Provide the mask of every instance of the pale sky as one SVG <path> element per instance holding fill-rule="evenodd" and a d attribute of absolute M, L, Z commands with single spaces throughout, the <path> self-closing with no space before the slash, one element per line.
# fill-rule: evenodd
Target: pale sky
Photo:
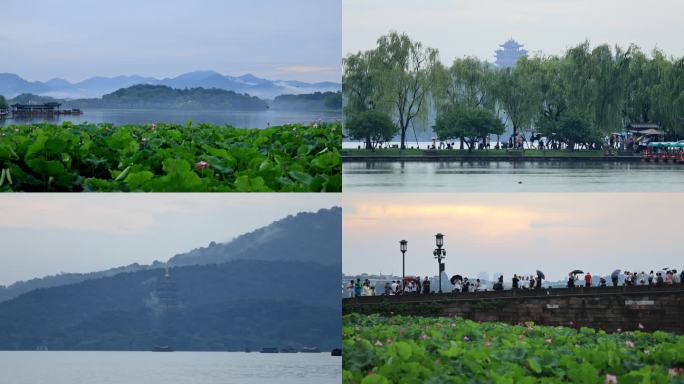
<path fill-rule="evenodd" d="M 638 45 L 647 53 L 657 46 L 667 54 L 677 57 L 684 55 L 684 24 L 681 19 L 684 14 L 684 2 L 677 0 L 644 1 L 638 0 L 405 0 L 343 0 L 343 55 L 375 47 L 376 39 L 392 30 L 406 33 L 413 39 L 439 50 L 442 61 L 448 65 L 456 57 L 473 56 L 493 62 L 495 49 L 509 38 L 514 38 L 532 52 L 540 51 L 546 54 L 561 54 L 568 48 L 589 39 L 593 46 L 605 43 L 627 47 L 631 42 Z"/>
<path fill-rule="evenodd" d="M 271 79 L 340 82 L 341 40 L 341 5 L 339 0 L 143 0 L 31 0 L 2 0 L 1 8 L 0 47 L 1 51 L 0 72 L 15 73 L 29 80 L 47 80 L 58 76 L 74 82 L 93 76 L 137 75 L 159 77 L 171 77 L 194 70 L 213 70 L 230 75 L 253 74 Z"/>
<path fill-rule="evenodd" d="M 90 272 L 133 263 L 149 264 L 155 260 L 165 261 L 175 254 L 206 246 L 212 241 L 226 242 L 239 235 L 301 211 L 313 211 L 340 205 L 340 194 L 229 194 L 225 193 L 207 194 L 114 194 L 5 194 L 0 200 L 0 285 L 7 285 L 13 282 L 63 272 Z"/>
<path fill-rule="evenodd" d="M 346 274 L 379 273 L 401 275 L 402 262 L 399 240 L 407 240 L 406 275 L 437 275 L 438 265 L 432 254 L 435 244 L 435 233 L 444 233 L 444 246 L 447 252 L 446 271 L 449 276 L 456 274 L 474 277 L 480 272 L 503 272 L 507 282 L 514 273 L 530 275 L 540 268 L 550 280 L 563 279 L 571 270 L 580 269 L 599 275 L 609 275 L 614 269 L 647 271 L 665 268 L 684 269 L 684 262 L 680 220 L 684 217 L 684 201 L 681 194 L 671 193 L 554 193 L 476 194 L 382 193 L 345 193 L 343 197 L 343 270 Z"/>

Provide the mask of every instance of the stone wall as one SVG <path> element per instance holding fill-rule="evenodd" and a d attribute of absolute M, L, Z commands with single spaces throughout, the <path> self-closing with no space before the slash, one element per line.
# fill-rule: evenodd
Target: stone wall
<path fill-rule="evenodd" d="M 495 292 L 457 293 L 418 295 L 362 297 L 342 300 L 344 313 L 356 312 L 369 313 L 425 315 L 430 316 L 457 316 L 479 321 L 496 321 L 510 323 L 533 321 L 539 324 L 578 327 L 584 326 L 603 329 L 612 333 L 618 329 L 627 330 L 638 329 L 640 323 L 648 330 L 664 330 L 684 334 L 684 284 L 666 287 L 650 287 L 646 286 L 594 288 L 523 290 Z"/>

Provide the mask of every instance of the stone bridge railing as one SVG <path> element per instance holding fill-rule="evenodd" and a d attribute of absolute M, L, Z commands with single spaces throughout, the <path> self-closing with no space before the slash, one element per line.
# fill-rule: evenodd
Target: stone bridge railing
<path fill-rule="evenodd" d="M 587 288 L 489 291 L 483 292 L 393 296 L 360 297 L 343 300 L 343 312 L 379 313 L 388 315 L 403 314 L 434 316 L 457 316 L 479 321 L 496 321 L 510 323 L 533 321 L 538 324 L 571 326 L 576 327 L 585 326 L 603 329 L 609 331 L 639 329 L 639 323 L 647 330 L 659 329 L 684 334 L 684 284 L 667 286 L 595 287 Z"/>

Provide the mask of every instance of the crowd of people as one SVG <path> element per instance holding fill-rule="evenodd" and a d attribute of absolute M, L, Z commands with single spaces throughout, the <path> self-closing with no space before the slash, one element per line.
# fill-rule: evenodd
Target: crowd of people
<path fill-rule="evenodd" d="M 610 276 L 612 286 L 619 286 L 621 278 L 623 286 L 654 286 L 658 287 L 671 285 L 684 284 L 684 271 L 670 270 L 633 272 L 616 270 Z M 401 280 L 395 280 L 385 283 L 383 290 L 379 294 L 389 296 L 413 294 L 428 294 L 432 292 L 430 279 L 426 275 L 422 281 L 420 277 L 407 278 L 402 287 Z M 572 273 L 568 275 L 566 287 L 570 288 L 595 286 L 608 287 L 607 279 L 601 276 L 596 283 L 590 272 Z M 531 275 L 522 275 L 514 274 L 511 280 L 511 289 L 518 290 L 524 290 L 541 289 L 544 278 L 543 274 L 538 273 Z M 378 294 L 376 288 L 368 278 L 363 281 L 359 278 L 350 281 L 346 286 L 347 297 L 374 296 Z M 471 280 L 459 276 L 451 279 L 452 287 L 451 292 L 458 293 L 476 292 L 484 290 L 480 279 Z M 500 275 L 491 288 L 495 291 L 504 290 L 504 276 Z"/>

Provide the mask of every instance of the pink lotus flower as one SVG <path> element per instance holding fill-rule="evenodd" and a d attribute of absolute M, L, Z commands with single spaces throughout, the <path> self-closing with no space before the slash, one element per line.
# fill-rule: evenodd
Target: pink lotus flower
<path fill-rule="evenodd" d="M 606 374 L 604 384 L 616 384 L 618 383 L 617 378 L 617 376 L 609 374 Z"/>
<path fill-rule="evenodd" d="M 552 339 L 550 338 L 546 338 L 544 342 L 548 345 L 552 343 Z"/>
<path fill-rule="evenodd" d="M 623 331 L 622 330 L 621 328 L 617 328 L 617 332 L 619 333 Z"/>
<path fill-rule="evenodd" d="M 463 339 L 465 341 L 470 341 L 470 338 L 468 336 L 464 336 Z"/>
<path fill-rule="evenodd" d="M 684 372 L 684 368 L 674 367 L 676 368 L 670 368 L 668 372 L 671 377 L 675 377 L 680 375 Z"/>
<path fill-rule="evenodd" d="M 634 348 L 635 346 L 634 342 L 630 340 L 626 340 L 628 341 L 625 341 L 625 345 L 629 348 Z"/>
<path fill-rule="evenodd" d="M 427 340 L 428 338 L 428 336 L 424 333 L 419 337 L 423 340 Z"/>
<path fill-rule="evenodd" d="M 203 161 L 200 161 L 195 164 L 195 169 L 198 171 L 208 168 L 209 164 L 207 162 Z"/>
<path fill-rule="evenodd" d="M 641 323 L 639 323 L 638 326 L 638 328 L 643 330 L 645 328 L 643 324 Z"/>
<path fill-rule="evenodd" d="M 154 123 L 152 125 L 151 123 L 151 128 L 149 128 L 153 131 L 155 131 L 157 127 L 157 125 L 158 124 Z"/>

